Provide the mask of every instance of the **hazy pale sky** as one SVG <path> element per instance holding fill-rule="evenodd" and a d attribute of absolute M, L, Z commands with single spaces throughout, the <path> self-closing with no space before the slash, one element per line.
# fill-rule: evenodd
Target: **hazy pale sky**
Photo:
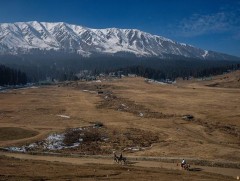
<path fill-rule="evenodd" d="M 134 28 L 154 34 L 166 37 L 179 42 L 187 43 L 200 48 L 226 53 L 238 56 L 240 56 L 240 0 L 153 0 L 0 0 L 0 23 L 6 23 L 24 21 L 32 21 L 63 22 L 85 26 L 91 28 L 107 28 L 111 27 L 122 28 Z"/>

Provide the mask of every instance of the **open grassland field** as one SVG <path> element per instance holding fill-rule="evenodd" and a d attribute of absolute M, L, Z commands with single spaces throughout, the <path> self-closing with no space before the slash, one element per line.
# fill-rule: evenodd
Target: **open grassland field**
<path fill-rule="evenodd" d="M 230 74 L 214 77 L 210 80 L 201 80 L 178 81 L 173 85 L 148 82 L 141 78 L 110 79 L 99 82 L 67 82 L 52 86 L 47 86 L 35 88 L 12 90 L 0 93 L 0 147 L 21 146 L 36 143 L 37 147 L 31 150 L 37 153 L 46 152 L 53 152 L 66 155 L 73 153 L 79 155 L 102 155 L 107 157 L 112 156 L 112 151 L 121 152 L 128 158 L 138 157 L 143 159 L 154 158 L 166 158 L 178 160 L 185 158 L 195 164 L 210 166 L 208 165 L 240 169 L 240 106 L 239 71 Z M 30 180 L 34 178 L 40 179 L 61 180 L 67 179 L 78 180 L 82 178 L 87 179 L 107 179 L 106 174 L 117 180 L 136 178 L 144 180 L 158 180 L 159 176 L 165 180 L 173 180 L 177 177 L 183 180 L 226 180 L 230 178 L 211 175 L 203 176 L 204 172 L 183 172 L 179 170 L 167 170 L 134 165 L 123 166 L 111 164 L 97 166 L 90 164 L 78 166 L 65 163 L 50 163 L 42 161 L 20 160 L 11 158 L 7 157 L 1 157 L 0 179 L 15 180 L 22 178 L 21 180 Z M 55 133 L 64 134 L 63 142 L 66 148 L 54 150 L 44 141 L 48 136 Z M 33 172 L 34 168 L 39 168 L 39 172 Z M 132 172 L 127 172 L 130 166 Z M 19 173 L 20 168 L 25 171 Z M 97 173 L 92 173 L 94 168 Z M 2 151 L 3 155 L 8 153 Z M 80 140 L 80 145 L 76 143 Z M 46 169 L 46 175 L 43 174 Z"/>
<path fill-rule="evenodd" d="M 52 161 L 32 160 L 10 158 L 2 156 L 0 158 L 1 163 L 0 172 L 1 173 L 0 178 L 2 180 L 64 180 L 147 180 L 172 180 L 189 181 L 193 180 L 200 181 L 208 181 L 212 180 L 227 181 L 233 180 L 232 178 L 227 176 L 223 176 L 218 174 L 202 172 L 186 172 L 181 170 L 177 170 L 161 168 L 151 167 L 148 163 L 144 164 L 148 167 L 136 166 L 134 165 L 122 166 L 114 164 L 105 163 L 101 164 L 97 163 L 90 163 L 86 162 L 83 165 L 82 162 L 76 162 L 72 163 L 65 160 L 60 160 L 61 162 Z"/>
<path fill-rule="evenodd" d="M 55 181 L 64 180 L 139 180 L 143 181 L 156 180 L 170 180 L 189 181 L 193 180 L 200 181 L 205 181 L 216 180 L 223 181 L 234 180 L 230 177 L 212 173 L 198 172 L 186 172 L 181 170 L 177 170 L 160 168 L 145 167 L 137 166 L 122 166 L 111 164 L 107 164 L 85 163 L 87 164 L 76 163 L 72 164 L 69 162 L 62 163 L 37 160 L 29 160 L 12 158 L 4 157 L 0 157 L 1 164 L 0 171 L 0 180 L 19 180 L 23 181 L 32 180 L 57 180 Z"/>

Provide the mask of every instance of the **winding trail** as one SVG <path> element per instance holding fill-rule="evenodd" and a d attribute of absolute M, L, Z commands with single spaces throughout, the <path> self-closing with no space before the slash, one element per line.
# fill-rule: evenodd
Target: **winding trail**
<path fill-rule="evenodd" d="M 80 165 L 89 164 L 114 164 L 113 160 L 109 157 L 101 157 L 97 158 L 91 157 L 71 157 L 55 156 L 49 155 L 51 156 L 43 155 L 33 155 L 20 153 L 16 153 L 4 152 L 0 151 L 0 156 L 4 156 L 16 158 L 20 159 L 33 160 L 39 160 L 43 161 L 56 162 L 72 164 Z M 201 171 L 205 172 L 218 174 L 226 176 L 234 177 L 235 178 L 240 175 L 240 169 L 232 168 L 211 167 L 194 165 L 191 165 L 191 169 L 194 171 Z M 130 164 L 135 166 L 151 168 L 152 167 L 158 168 L 162 168 L 174 170 L 180 170 L 181 168 L 175 163 L 167 163 L 159 161 L 143 161 L 137 160 L 135 161 L 130 161 Z M 134 157 L 127 157 L 130 158 L 136 158 Z"/>

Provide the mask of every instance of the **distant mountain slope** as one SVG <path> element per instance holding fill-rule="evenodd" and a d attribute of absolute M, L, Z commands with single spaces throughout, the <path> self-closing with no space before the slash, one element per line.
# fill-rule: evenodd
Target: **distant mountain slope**
<path fill-rule="evenodd" d="M 154 35 L 134 29 L 120 29 L 116 28 L 98 29 L 92 29 L 85 27 L 60 22 L 56 23 L 52 23 L 32 21 L 33 22 L 28 22 L 6 23 L 0 24 L 0 54 L 25 54 L 32 53 L 36 51 L 39 51 L 48 53 L 52 51 L 68 53 L 76 53 L 86 57 L 99 54 L 108 55 L 124 54 L 128 55 L 129 53 L 137 56 L 138 57 L 148 57 L 171 58 L 176 57 L 176 56 L 200 59 L 227 60 L 234 60 L 239 58 L 230 55 L 204 50 L 185 44 L 176 42 L 163 37 Z"/>

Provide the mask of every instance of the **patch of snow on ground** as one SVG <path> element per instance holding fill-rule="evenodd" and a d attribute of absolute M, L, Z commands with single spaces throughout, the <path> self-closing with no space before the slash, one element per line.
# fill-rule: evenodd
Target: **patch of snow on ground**
<path fill-rule="evenodd" d="M 51 134 L 45 139 L 44 140 L 33 143 L 19 147 L 10 147 L 6 148 L 6 150 L 14 152 L 24 152 L 38 150 L 46 150 L 50 151 L 59 150 L 70 148 L 78 147 L 83 141 L 83 138 L 79 138 L 79 140 L 71 145 L 65 145 L 64 142 L 66 132 L 62 133 L 55 133 Z M 73 128 L 72 131 L 75 131 L 87 129 L 88 128 Z M 108 140 L 108 138 L 104 137 L 103 140 Z"/>
<path fill-rule="evenodd" d="M 6 149 L 9 151 L 18 152 L 26 152 L 26 151 L 25 147 L 10 147 Z"/>
<path fill-rule="evenodd" d="M 63 141 L 65 137 L 64 134 L 55 134 L 57 133 L 50 135 L 45 139 L 44 148 L 44 149 L 53 150 L 58 150 L 63 149 L 64 146 Z"/>
<path fill-rule="evenodd" d="M 69 119 L 70 117 L 71 116 L 63 115 L 56 115 L 60 117 Z"/>
<path fill-rule="evenodd" d="M 132 151 L 133 152 L 145 150 L 150 147 L 141 147 L 137 146 L 135 147 L 128 147 L 124 148 L 124 151 Z M 153 145 L 149 146 L 152 147 L 152 146 Z"/>
<path fill-rule="evenodd" d="M 163 85 L 171 84 L 175 84 L 177 82 L 175 81 L 166 80 L 162 81 L 159 81 L 151 79 L 145 79 L 146 82 L 151 83 L 155 83 Z"/>

